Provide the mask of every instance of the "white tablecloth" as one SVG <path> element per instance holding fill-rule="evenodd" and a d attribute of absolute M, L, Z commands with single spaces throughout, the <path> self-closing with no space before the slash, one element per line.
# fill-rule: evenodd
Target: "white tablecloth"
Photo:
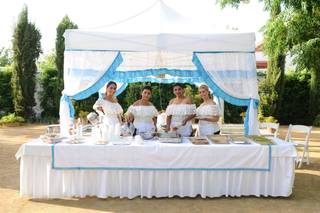
<path fill-rule="evenodd" d="M 277 140 L 278 145 L 269 146 L 253 145 L 194 145 L 186 141 L 182 144 L 166 144 L 150 141 L 142 145 L 135 144 L 129 145 L 95 145 L 89 141 L 77 145 L 61 143 L 54 146 L 45 144 L 39 140 L 34 140 L 21 146 L 16 155 L 17 158 L 21 158 L 20 173 L 20 195 L 25 196 L 30 196 L 34 198 L 59 198 L 73 196 L 79 197 L 94 196 L 103 198 L 110 197 L 124 197 L 133 198 L 138 196 L 145 197 L 171 197 L 176 195 L 182 197 L 186 196 L 191 197 L 199 195 L 203 197 L 234 196 L 254 195 L 259 196 L 289 196 L 292 192 L 294 177 L 294 160 L 296 156 L 295 148 L 291 145 Z"/>

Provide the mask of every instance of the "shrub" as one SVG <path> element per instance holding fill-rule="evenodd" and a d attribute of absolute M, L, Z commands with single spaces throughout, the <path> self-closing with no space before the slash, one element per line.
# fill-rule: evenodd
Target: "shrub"
<path fill-rule="evenodd" d="M 80 110 L 78 115 L 81 119 L 82 123 L 85 124 L 88 122 L 87 119 L 87 115 L 90 113 L 87 111 Z"/>
<path fill-rule="evenodd" d="M 243 106 L 239 106 L 233 105 L 225 101 L 224 104 L 224 123 L 230 123 L 239 124 L 244 122 L 242 116 L 241 118 L 241 113 L 245 112 L 247 107 Z"/>
<path fill-rule="evenodd" d="M 57 116 L 42 116 L 38 118 L 35 118 L 34 122 L 40 123 L 43 124 L 55 124 L 59 123 L 59 120 Z"/>
<path fill-rule="evenodd" d="M 0 113 L 2 114 L 6 114 L 10 113 L 14 111 L 13 105 L 13 101 L 11 84 L 11 80 L 12 74 L 11 67 L 5 67 L 4 69 L 0 71 Z"/>
<path fill-rule="evenodd" d="M 308 108 L 309 103 L 310 91 L 310 80 L 311 76 L 310 73 L 304 72 L 289 72 L 285 77 L 285 85 L 281 107 L 278 119 L 281 124 L 288 124 L 293 123 L 307 125 L 311 125 L 308 111 L 309 107 Z"/>
<path fill-rule="evenodd" d="M 269 116 L 265 118 L 265 122 L 272 123 L 276 123 L 279 121 L 272 116 Z"/>
<path fill-rule="evenodd" d="M 0 124 L 3 125 L 18 123 L 22 123 L 25 122 L 24 118 L 19 116 L 16 116 L 15 113 L 11 113 L 11 114 L 4 116 L 0 119 Z"/>
<path fill-rule="evenodd" d="M 274 114 L 275 110 L 275 105 L 276 107 L 275 101 L 277 100 L 278 96 L 276 92 L 272 87 L 272 85 L 268 80 L 264 79 L 260 81 L 258 86 L 260 99 L 259 109 L 259 113 L 263 115 L 264 116 L 270 116 Z"/>
<path fill-rule="evenodd" d="M 47 69 L 42 71 L 41 74 L 40 78 L 42 90 L 41 89 L 40 96 L 41 107 L 43 110 L 41 116 L 46 117 L 58 117 L 59 113 L 59 108 L 61 93 L 60 95 L 59 90 L 58 71 L 55 69 L 49 68 Z"/>
<path fill-rule="evenodd" d="M 313 123 L 314 126 L 320 127 L 320 114 L 318 114 L 314 120 Z"/>

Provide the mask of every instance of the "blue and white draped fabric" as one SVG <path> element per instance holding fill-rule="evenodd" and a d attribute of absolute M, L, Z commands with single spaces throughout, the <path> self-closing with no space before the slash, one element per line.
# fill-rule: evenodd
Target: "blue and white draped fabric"
<path fill-rule="evenodd" d="M 255 62 L 255 58 L 254 53 L 244 52 L 215 52 L 211 53 L 194 53 L 193 61 L 202 74 L 202 78 L 213 91 L 215 95 L 234 105 L 243 106 L 248 106 L 244 127 L 245 126 L 245 135 L 259 135 L 258 126 L 257 111 L 259 100 Z"/>
<path fill-rule="evenodd" d="M 173 83 L 177 82 L 194 84 L 205 83 L 211 88 L 215 96 L 235 105 L 248 107 L 245 122 L 245 134 L 259 134 L 258 130 L 257 109 L 259 101 L 257 86 L 257 77 L 255 67 L 254 43 L 255 37 L 253 33 L 224 34 L 143 34 L 122 34 L 102 32 L 87 32 L 79 30 L 67 30 L 65 36 L 65 52 L 64 77 L 65 87 L 61 101 L 60 114 L 60 121 L 63 131 L 67 132 L 73 113 L 72 99 L 78 100 L 83 99 L 100 90 L 108 81 L 112 80 L 118 83 L 123 83 L 119 88 L 117 94 L 124 90 L 128 83 L 141 82 Z"/>
<path fill-rule="evenodd" d="M 59 112 L 60 116 L 60 123 L 61 133 L 64 137 L 69 134 L 68 131 L 70 127 L 73 123 L 74 109 L 71 100 L 79 100 L 84 99 L 96 92 L 110 79 L 109 74 L 110 73 L 116 70 L 117 67 L 121 64 L 122 60 L 121 54 L 119 52 L 103 51 L 65 51 L 64 76 L 64 89 L 62 93 L 62 97 L 60 103 L 60 108 Z"/>

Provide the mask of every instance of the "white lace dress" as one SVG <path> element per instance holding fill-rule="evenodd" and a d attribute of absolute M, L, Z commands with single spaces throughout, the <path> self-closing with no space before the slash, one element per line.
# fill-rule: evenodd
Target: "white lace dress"
<path fill-rule="evenodd" d="M 107 100 L 103 99 L 98 99 L 100 100 L 97 100 L 93 107 L 94 110 L 98 111 L 97 109 L 98 107 L 102 107 L 104 112 L 103 118 L 103 122 L 108 125 L 113 125 L 120 124 L 120 119 L 121 115 L 123 112 L 123 110 L 120 104 L 118 103 L 111 102 Z"/>
<path fill-rule="evenodd" d="M 220 130 L 219 125 L 218 126 L 217 122 L 212 122 L 203 120 L 199 120 L 198 126 L 198 130 L 199 136 L 203 136 L 212 135 Z M 205 118 L 208 117 L 216 116 L 220 116 L 220 114 L 218 106 L 215 104 L 201 104 L 196 110 L 196 116 L 199 117 Z"/>
<path fill-rule="evenodd" d="M 187 137 L 191 135 L 192 131 L 192 123 L 193 122 L 189 121 L 185 124 L 187 125 L 181 126 L 184 119 L 191 115 L 195 114 L 196 107 L 195 104 L 172 104 L 168 106 L 166 110 L 166 115 L 168 116 L 172 115 L 171 124 L 171 128 L 178 127 L 177 133 L 178 133 L 182 136 L 183 136 Z"/>
<path fill-rule="evenodd" d="M 158 112 L 156 108 L 152 105 L 148 106 L 141 105 L 137 106 L 135 106 L 132 105 L 128 108 L 127 113 L 131 113 L 134 117 L 134 124 L 135 128 L 137 128 L 138 133 L 151 131 L 155 131 L 155 126 L 153 120 L 153 118 L 157 116 Z"/>

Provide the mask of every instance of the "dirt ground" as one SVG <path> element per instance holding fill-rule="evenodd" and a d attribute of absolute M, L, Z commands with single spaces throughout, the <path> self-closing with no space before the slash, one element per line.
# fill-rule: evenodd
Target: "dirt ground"
<path fill-rule="evenodd" d="M 301 169 L 296 169 L 296 175 L 294 185 L 293 194 L 288 198 L 267 198 L 247 197 L 235 198 L 225 197 L 209 199 L 195 198 L 178 198 L 146 199 L 136 198 L 132 200 L 111 198 L 105 199 L 101 199 L 93 197 L 81 199 L 75 198 L 69 199 L 35 200 L 19 197 L 19 163 L 14 156 L 20 145 L 33 138 L 37 137 L 44 132 L 45 126 L 41 125 L 26 125 L 28 126 L 0 128 L 0 212 L 33 212 L 52 212 L 56 213 L 67 212 L 162 212 L 250 212 L 320 212 L 320 128 L 314 128 L 312 132 L 310 149 L 311 161 L 311 165 L 303 165 Z M 280 128 L 280 137 L 284 138 L 288 126 L 284 126 Z"/>

